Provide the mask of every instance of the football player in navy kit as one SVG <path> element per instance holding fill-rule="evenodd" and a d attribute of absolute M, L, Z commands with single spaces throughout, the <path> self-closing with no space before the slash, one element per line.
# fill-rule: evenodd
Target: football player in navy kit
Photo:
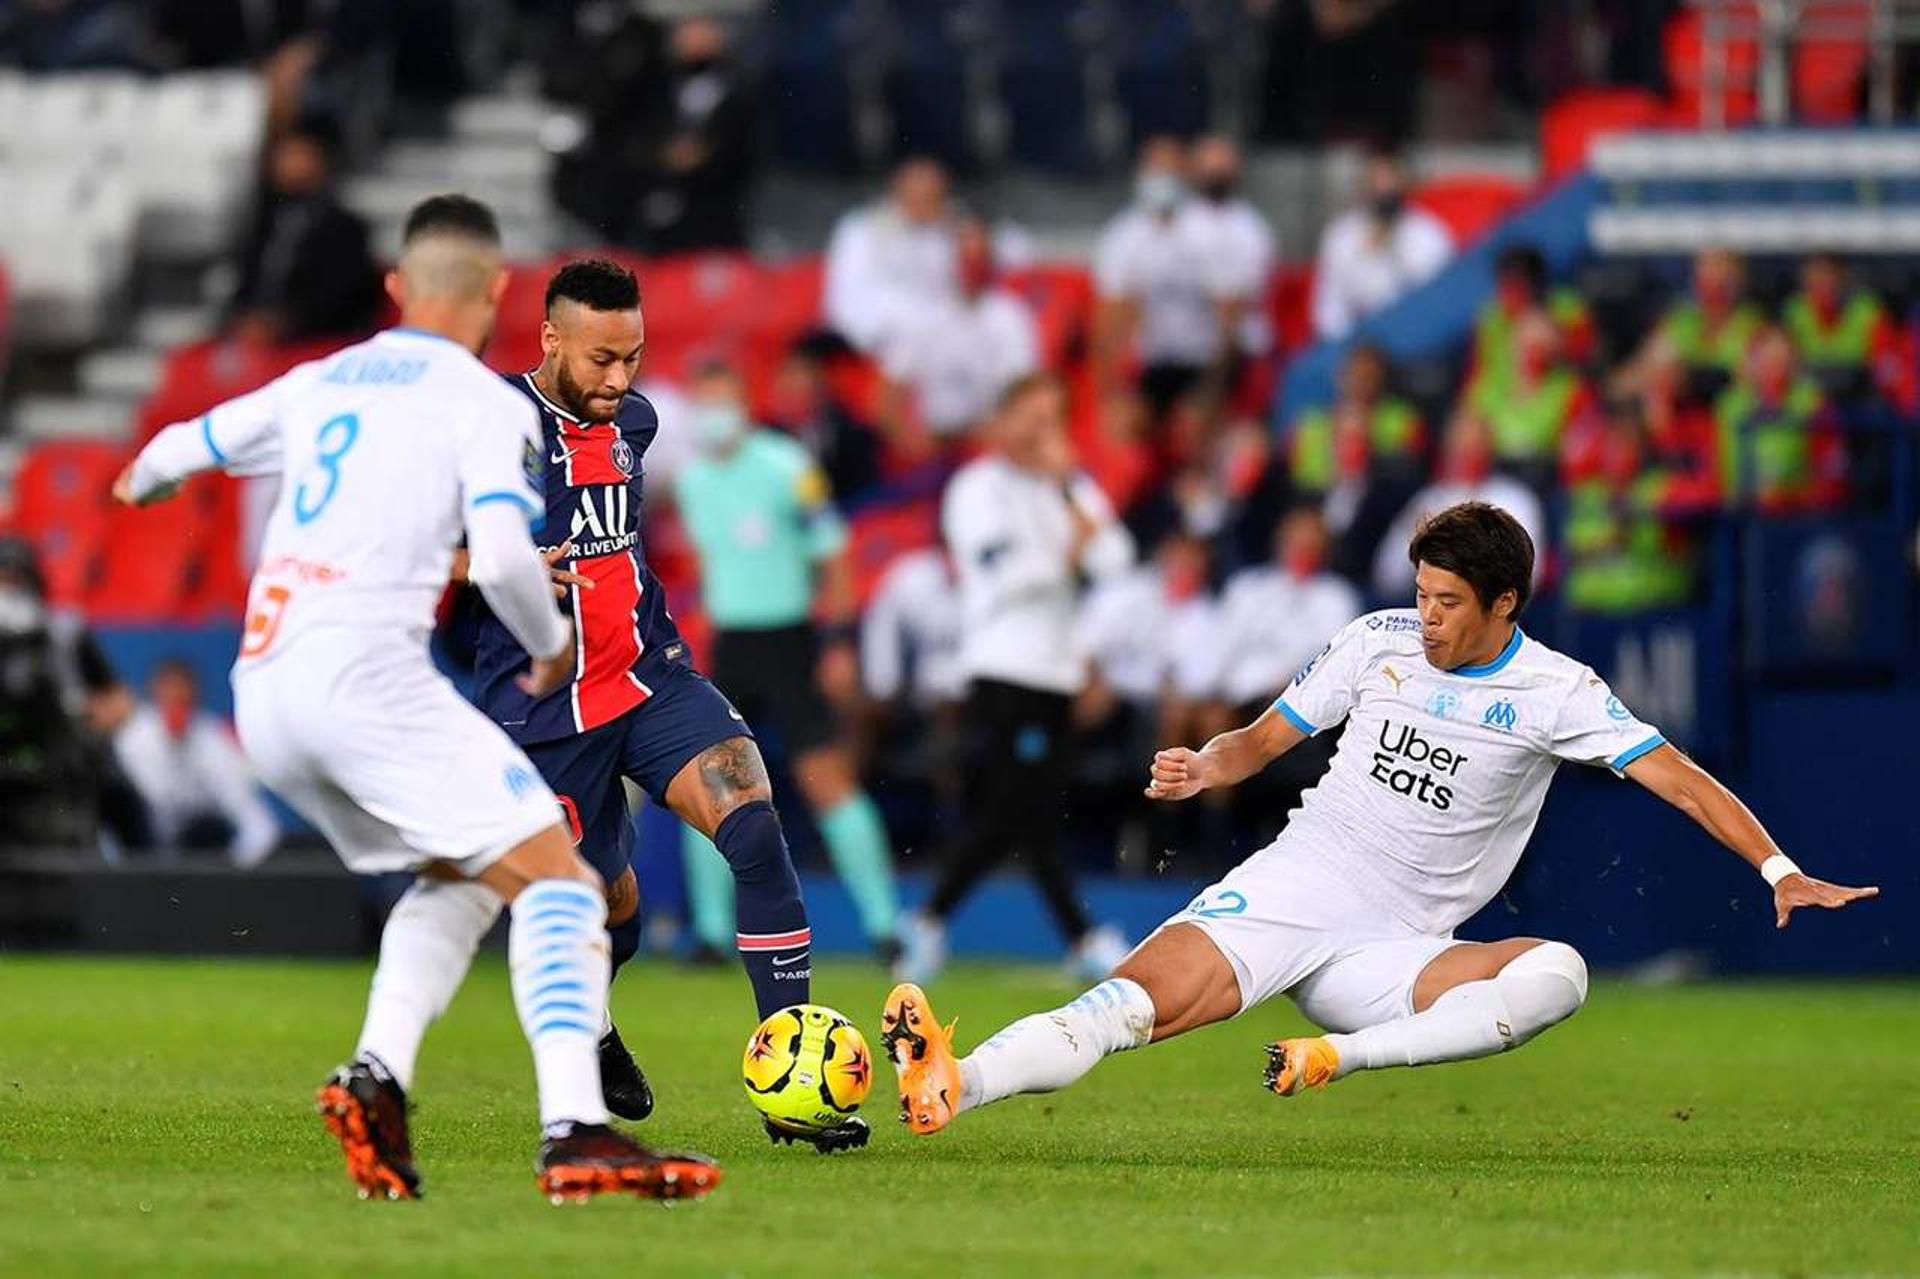
<path fill-rule="evenodd" d="M 476 657 L 475 700 L 527 753 L 557 796 L 583 854 L 607 882 L 614 970 L 638 950 L 638 888 L 630 866 L 633 832 L 621 780 L 626 777 L 716 844 L 735 875 L 737 943 L 761 1016 L 810 998 L 810 930 L 796 875 L 772 801 L 768 774 L 751 730 L 721 692 L 694 668 L 643 551 L 639 535 L 645 454 L 660 426 L 655 408 L 632 387 L 646 341 L 638 284 L 629 270 L 601 258 L 562 265 L 548 284 L 540 366 L 507 380 L 539 409 L 543 427 L 546 511 L 534 534 L 552 560 L 555 584 L 578 635 L 573 679 L 557 690 L 533 699 L 516 682 L 529 658 L 503 626 L 482 614 Z M 609 1108 L 625 1118 L 641 1118 L 653 1108 L 652 1091 L 610 1022 L 601 1045 L 601 1072 Z M 865 1145 L 868 1126 L 853 1116 L 845 1125 L 811 1140 L 823 1152 Z M 768 1126 L 777 1141 L 792 1136 Z"/>

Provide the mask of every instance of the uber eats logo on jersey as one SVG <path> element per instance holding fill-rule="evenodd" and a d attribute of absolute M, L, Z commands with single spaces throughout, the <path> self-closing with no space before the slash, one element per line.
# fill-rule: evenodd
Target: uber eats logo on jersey
<path fill-rule="evenodd" d="M 1433 743 L 1410 724 L 1397 724 L 1390 719 L 1382 721 L 1378 737 L 1378 749 L 1372 752 L 1371 778 L 1393 791 L 1443 811 L 1450 809 L 1455 791 L 1443 780 L 1455 777 L 1468 758 L 1451 748 Z"/>

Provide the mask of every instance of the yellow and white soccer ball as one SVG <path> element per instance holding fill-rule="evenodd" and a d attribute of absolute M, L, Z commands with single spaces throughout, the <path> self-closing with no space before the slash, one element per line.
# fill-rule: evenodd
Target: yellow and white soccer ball
<path fill-rule="evenodd" d="M 813 1132 L 835 1127 L 856 1111 L 871 1089 L 874 1063 L 863 1035 L 851 1021 L 830 1007 L 802 1003 L 778 1011 L 761 1023 L 748 1042 L 743 1059 L 743 1082 L 750 1100 L 771 1122 L 796 1132 Z"/>

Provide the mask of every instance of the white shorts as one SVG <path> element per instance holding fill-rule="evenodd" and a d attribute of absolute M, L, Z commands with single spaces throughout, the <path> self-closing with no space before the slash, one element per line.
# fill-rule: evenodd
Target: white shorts
<path fill-rule="evenodd" d="M 514 847 L 561 820 L 557 799 L 521 750 L 434 669 L 420 641 L 398 635 L 374 636 L 338 630 L 315 630 L 265 661 L 243 662 L 234 672 L 236 726 L 243 747 L 265 783 L 320 830 L 349 869 L 357 873 L 414 870 L 433 860 L 451 863 L 468 876 L 477 875 Z"/>
<path fill-rule="evenodd" d="M 1429 961 L 1455 944 L 1451 937 L 1418 933 L 1375 904 L 1285 833 L 1246 860 L 1161 926 L 1190 923 L 1202 929 L 1222 952 L 1237 976 L 1243 1012 L 1281 993 L 1288 994 L 1307 1017 L 1324 1030 L 1345 1033 L 1411 1014 L 1414 983 Z"/>

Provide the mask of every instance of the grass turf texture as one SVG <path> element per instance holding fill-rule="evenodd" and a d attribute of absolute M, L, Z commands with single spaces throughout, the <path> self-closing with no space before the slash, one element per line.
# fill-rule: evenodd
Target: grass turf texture
<path fill-rule="evenodd" d="M 831 1158 L 767 1144 L 738 1084 L 739 1054 L 753 1021 L 739 974 L 641 964 L 615 990 L 619 1019 L 661 1098 L 643 1138 L 704 1150 L 723 1161 L 729 1179 L 709 1201 L 670 1210 L 619 1198 L 554 1209 L 535 1193 L 530 1163 L 536 1136 L 531 1071 L 500 962 L 485 958 L 423 1051 L 415 1139 L 429 1197 L 420 1204 L 358 1203 L 309 1101 L 313 1087 L 353 1043 L 369 968 L 362 964 L 0 958 L 0 1275 L 343 1274 L 1025 1274 L 1615 1273 L 1895 1273 L 1920 1271 L 1920 1093 L 1913 1088 L 1918 988 L 1912 985 L 1715 985 L 1652 992 L 1603 983 L 1575 1020 L 1503 1060 L 1358 1076 L 1305 1099 L 1276 1099 L 1258 1089 L 1262 1041 L 1302 1025 L 1284 1001 L 1232 1024 L 1109 1061 L 1073 1091 L 971 1113 L 938 1138 L 912 1140 L 896 1125 L 886 1066 L 865 1111 L 877 1130 L 870 1150 Z M 1044 970 L 962 967 L 933 989 L 940 1014 L 961 1017 L 961 1045 L 1071 993 Z M 831 964 L 816 976 L 815 997 L 852 1015 L 873 1040 L 884 979 L 874 968 Z"/>

